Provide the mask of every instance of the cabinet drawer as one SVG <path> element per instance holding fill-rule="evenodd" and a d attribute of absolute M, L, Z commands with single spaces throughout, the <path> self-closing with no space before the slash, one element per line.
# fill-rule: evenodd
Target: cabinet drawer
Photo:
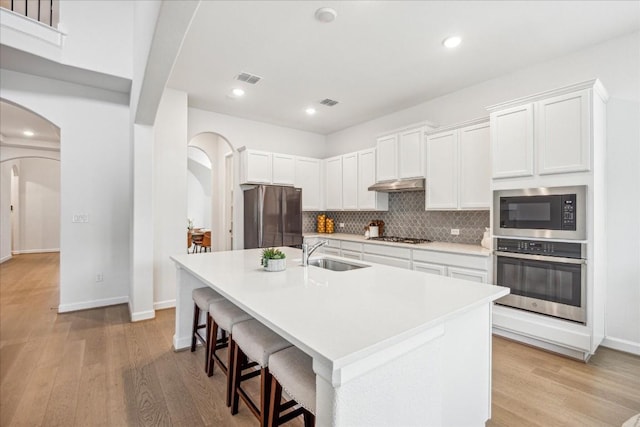
<path fill-rule="evenodd" d="M 352 242 L 348 241 L 342 241 L 341 244 L 341 248 L 345 250 L 362 252 L 363 244 L 361 243 Z"/>
<path fill-rule="evenodd" d="M 401 268 L 410 269 L 410 261 L 401 259 L 394 258 L 390 258 L 386 256 L 381 256 L 364 253 L 361 260 L 377 263 Z"/>
<path fill-rule="evenodd" d="M 411 250 L 407 248 L 395 247 L 388 246 L 382 245 L 364 244 L 364 252 L 370 254 L 374 254 L 392 257 L 401 258 L 405 258 L 406 260 L 410 260 L 411 254 Z"/>
<path fill-rule="evenodd" d="M 342 257 L 351 259 L 360 260 L 362 259 L 362 255 L 361 251 L 356 251 L 344 250 L 344 248 L 341 252 Z"/>
<path fill-rule="evenodd" d="M 323 249 L 323 253 L 328 255 L 341 256 L 341 252 L 339 248 L 327 247 L 326 245 Z"/>
<path fill-rule="evenodd" d="M 446 275 L 447 267 L 442 265 L 432 264 L 427 263 L 413 262 L 413 270 L 422 272 L 430 274 L 434 274 L 443 276 Z"/>
<path fill-rule="evenodd" d="M 486 272 L 454 267 L 448 267 L 448 276 L 454 278 L 477 282 L 482 283 L 488 283 L 488 276 Z"/>
<path fill-rule="evenodd" d="M 418 250 L 413 250 L 413 260 L 416 261 L 437 264 L 442 264 L 484 270 L 488 270 L 490 257 L 466 255 L 443 252 Z"/>

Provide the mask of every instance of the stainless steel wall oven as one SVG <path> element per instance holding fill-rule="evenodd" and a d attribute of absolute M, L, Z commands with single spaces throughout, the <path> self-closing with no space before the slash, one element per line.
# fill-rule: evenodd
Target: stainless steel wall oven
<path fill-rule="evenodd" d="M 511 288 L 510 294 L 496 301 L 496 303 L 582 323 L 586 323 L 586 253 L 585 243 L 545 241 L 522 239 L 497 238 L 494 255 L 494 284 Z"/>

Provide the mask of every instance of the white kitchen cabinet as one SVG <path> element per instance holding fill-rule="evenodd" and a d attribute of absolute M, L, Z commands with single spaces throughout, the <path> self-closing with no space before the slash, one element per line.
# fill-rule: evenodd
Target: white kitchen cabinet
<path fill-rule="evenodd" d="M 446 275 L 446 270 L 447 270 L 446 266 L 434 264 L 418 262 L 413 262 L 412 269 L 418 271 L 430 274 L 440 275 L 442 276 Z"/>
<path fill-rule="evenodd" d="M 447 267 L 447 274 L 449 277 L 482 283 L 488 283 L 488 275 L 486 271 L 480 271 L 457 267 Z"/>
<path fill-rule="evenodd" d="M 272 183 L 276 185 L 288 185 L 293 186 L 295 182 L 295 157 L 291 155 L 275 153 L 272 153 Z"/>
<path fill-rule="evenodd" d="M 458 134 L 457 130 L 453 130 L 432 135 L 427 137 L 426 148 L 427 163 L 426 186 L 426 209 L 458 209 Z"/>
<path fill-rule="evenodd" d="M 399 133 L 398 140 L 398 179 L 424 177 L 424 167 L 423 146 L 424 128 L 423 126 L 406 130 Z"/>
<path fill-rule="evenodd" d="M 272 153 L 262 151 L 247 149 L 245 147 L 241 147 L 238 151 L 240 152 L 240 174 L 241 184 L 272 184 Z"/>
<path fill-rule="evenodd" d="M 362 260 L 408 269 L 411 269 L 411 249 L 400 247 L 383 245 L 369 244 L 363 244 L 363 251 Z"/>
<path fill-rule="evenodd" d="M 536 105 L 535 116 L 536 130 L 536 145 L 538 153 L 538 175 L 583 171 L 590 170 L 590 126 L 589 91 L 585 90 L 578 92 L 554 97 L 540 101 Z"/>
<path fill-rule="evenodd" d="M 480 124 L 471 125 L 460 129 L 458 143 L 459 187 L 459 209 L 489 209 L 491 205 L 491 180 L 490 129 L 488 121 Z"/>
<path fill-rule="evenodd" d="M 341 250 L 341 255 L 342 257 L 356 260 L 362 260 L 362 253 L 357 251 L 352 251 L 344 249 Z"/>
<path fill-rule="evenodd" d="M 376 146 L 376 182 L 380 182 L 394 180 L 398 178 L 397 143 L 397 135 L 395 134 L 378 138 Z"/>
<path fill-rule="evenodd" d="M 534 139 L 533 116 L 533 104 L 527 104 L 490 113 L 490 116 L 493 178 L 500 178 L 533 176 L 533 143 Z"/>
<path fill-rule="evenodd" d="M 484 119 L 448 127 L 442 131 L 426 136 L 426 190 L 425 209 L 430 210 L 489 209 L 491 197 L 490 184 L 491 180 L 490 163 L 489 132 L 489 123 Z"/>
<path fill-rule="evenodd" d="M 322 196 L 322 160 L 318 159 L 301 157 L 295 157 L 295 186 L 302 189 L 302 209 L 308 211 L 319 211 L 323 209 Z"/>
<path fill-rule="evenodd" d="M 342 209 L 347 210 L 358 210 L 358 153 L 354 152 L 342 156 Z"/>
<path fill-rule="evenodd" d="M 341 210 L 343 206 L 342 203 L 342 189 L 343 179 L 342 174 L 343 170 L 342 163 L 342 156 L 337 156 L 325 160 L 326 174 L 325 185 L 326 199 L 325 208 L 328 210 Z"/>
<path fill-rule="evenodd" d="M 358 188 L 357 193 L 358 201 L 357 205 L 359 210 L 377 210 L 384 211 L 388 210 L 388 193 L 369 191 L 368 187 L 372 185 L 376 182 L 376 148 L 358 151 L 358 178 L 357 176 Z"/>

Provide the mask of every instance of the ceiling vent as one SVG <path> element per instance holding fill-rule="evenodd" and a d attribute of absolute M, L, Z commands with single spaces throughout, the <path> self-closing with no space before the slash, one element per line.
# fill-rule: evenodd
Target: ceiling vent
<path fill-rule="evenodd" d="M 323 105 L 331 107 L 336 105 L 337 103 L 338 105 L 338 101 L 333 100 L 328 98 L 321 100 L 319 104 Z"/>
<path fill-rule="evenodd" d="M 255 84 L 259 82 L 262 78 L 262 77 L 248 73 L 244 72 L 241 72 L 240 74 L 236 76 L 236 79 L 240 81 L 246 82 L 250 84 Z"/>

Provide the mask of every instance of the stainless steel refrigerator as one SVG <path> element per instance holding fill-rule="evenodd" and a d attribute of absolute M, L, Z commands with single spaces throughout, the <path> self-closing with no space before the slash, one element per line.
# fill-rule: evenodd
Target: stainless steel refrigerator
<path fill-rule="evenodd" d="M 244 249 L 284 246 L 299 246 L 303 243 L 302 230 L 302 190 L 298 188 L 282 186 L 259 185 L 244 191 Z"/>

